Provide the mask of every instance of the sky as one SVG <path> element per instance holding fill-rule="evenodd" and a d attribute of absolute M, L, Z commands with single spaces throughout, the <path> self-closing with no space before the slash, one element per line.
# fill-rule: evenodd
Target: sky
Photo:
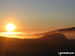
<path fill-rule="evenodd" d="M 1 27 L 0 31 L 3 31 L 6 24 L 10 23 L 8 22 L 13 22 L 13 25 L 14 23 L 17 27 L 17 31 L 51 31 L 59 28 L 70 27 L 74 27 L 75 25 L 75 0 L 0 0 L 0 29 Z"/>

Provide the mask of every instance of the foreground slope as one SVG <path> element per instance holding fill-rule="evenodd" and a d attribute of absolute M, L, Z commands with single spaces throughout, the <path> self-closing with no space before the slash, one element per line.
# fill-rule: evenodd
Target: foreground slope
<path fill-rule="evenodd" d="M 53 34 L 49 34 L 51 35 L 47 34 L 42 37 L 43 38 L 33 39 L 20 39 L 12 38 L 0 37 L 0 56 L 51 56 L 49 55 L 54 56 L 59 55 L 57 53 L 61 51 L 75 51 L 75 44 L 74 46 L 75 40 L 70 40 L 66 38 L 64 34 L 59 33 L 55 33 Z"/>

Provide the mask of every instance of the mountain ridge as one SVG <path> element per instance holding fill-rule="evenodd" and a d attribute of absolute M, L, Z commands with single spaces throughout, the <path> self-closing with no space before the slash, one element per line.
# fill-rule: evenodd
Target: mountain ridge
<path fill-rule="evenodd" d="M 70 27 L 70 28 L 58 29 L 53 31 L 49 31 L 42 34 L 44 35 L 50 35 L 58 33 L 64 34 L 68 39 L 75 39 L 75 27 Z"/>

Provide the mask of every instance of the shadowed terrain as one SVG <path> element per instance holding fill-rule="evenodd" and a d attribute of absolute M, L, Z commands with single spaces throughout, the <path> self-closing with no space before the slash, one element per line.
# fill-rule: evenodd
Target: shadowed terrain
<path fill-rule="evenodd" d="M 54 56 L 59 56 L 58 53 L 59 52 L 67 51 L 65 52 L 71 51 L 69 52 L 74 51 L 75 51 L 75 40 L 73 39 L 67 39 L 67 38 L 64 34 L 60 33 L 54 33 L 52 34 L 45 34 L 43 37 L 35 39 L 22 39 L 12 38 L 0 37 L 0 56 L 51 56 L 49 55 Z"/>

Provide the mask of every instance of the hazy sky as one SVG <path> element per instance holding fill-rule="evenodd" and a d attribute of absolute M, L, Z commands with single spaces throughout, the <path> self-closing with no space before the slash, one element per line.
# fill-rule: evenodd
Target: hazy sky
<path fill-rule="evenodd" d="M 6 24 L 10 22 L 13 22 L 18 27 L 18 31 L 19 30 L 31 31 L 29 30 L 33 31 L 46 31 L 51 30 L 62 27 L 62 28 L 65 27 L 75 26 L 75 0 L 0 0 L 0 28 L 4 27 L 5 25 Z"/>

